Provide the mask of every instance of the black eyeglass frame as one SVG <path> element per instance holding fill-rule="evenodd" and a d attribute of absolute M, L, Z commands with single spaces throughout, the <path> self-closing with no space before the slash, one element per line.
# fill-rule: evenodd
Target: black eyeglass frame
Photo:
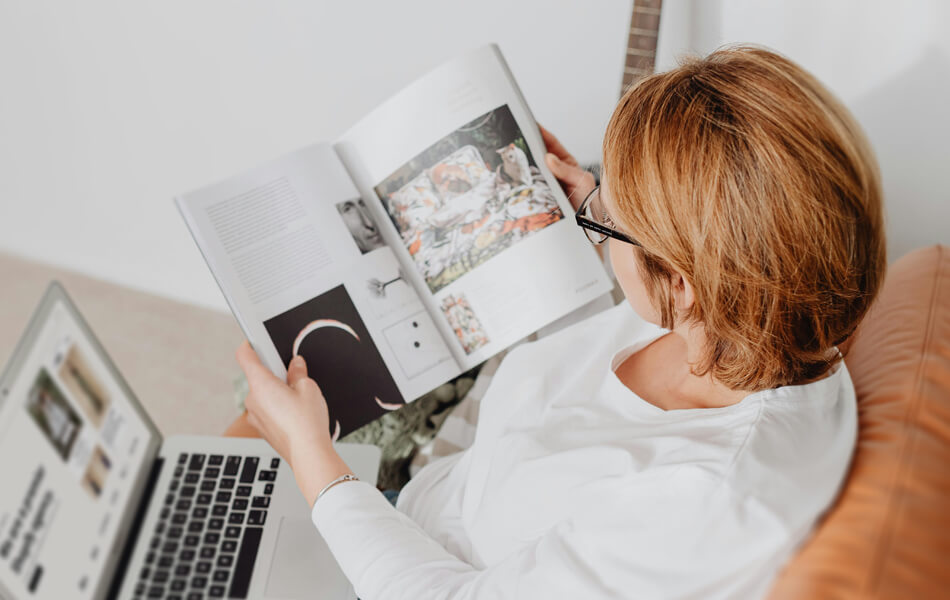
<path fill-rule="evenodd" d="M 598 245 L 603 243 L 609 237 L 636 246 L 642 246 L 638 241 L 608 226 L 583 216 L 594 196 L 599 190 L 600 186 L 596 186 L 585 198 L 575 213 L 575 218 L 577 225 L 586 230 L 598 233 L 606 237 L 599 240 L 595 240 L 587 233 L 588 239 L 593 243 Z"/>

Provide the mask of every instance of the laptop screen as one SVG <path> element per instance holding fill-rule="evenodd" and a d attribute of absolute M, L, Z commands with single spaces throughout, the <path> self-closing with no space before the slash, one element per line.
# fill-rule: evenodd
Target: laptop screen
<path fill-rule="evenodd" d="M 14 357 L 0 389 L 0 589 L 17 598 L 57 599 L 98 597 L 104 592 L 103 578 L 109 575 L 129 521 L 130 503 L 141 491 L 142 472 L 150 466 L 158 436 L 130 393 L 58 286 L 52 287 Z"/>

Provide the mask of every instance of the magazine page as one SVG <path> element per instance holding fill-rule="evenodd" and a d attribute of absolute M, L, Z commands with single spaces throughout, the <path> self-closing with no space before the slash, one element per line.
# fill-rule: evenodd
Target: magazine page
<path fill-rule="evenodd" d="M 543 160 L 545 150 L 538 128 L 511 76 L 497 46 L 490 45 L 443 65 L 409 86 L 355 125 L 335 145 L 403 264 L 439 325 L 463 368 L 472 367 L 547 324 L 609 291 L 612 286 L 595 251 L 575 224 L 571 206 Z"/>
<path fill-rule="evenodd" d="M 282 379 L 290 360 L 299 353 L 306 359 L 311 377 L 320 385 L 330 407 L 331 424 L 343 435 L 417 397 L 460 373 L 460 368 L 394 254 L 381 237 L 377 225 L 331 145 L 321 144 L 308 147 L 245 173 L 177 198 L 177 203 L 236 318 L 264 363 Z"/>

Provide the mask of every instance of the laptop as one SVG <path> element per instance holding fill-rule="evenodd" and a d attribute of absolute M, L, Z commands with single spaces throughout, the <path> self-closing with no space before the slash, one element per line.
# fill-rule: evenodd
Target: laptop
<path fill-rule="evenodd" d="M 51 284 L 0 380 L 0 597 L 7 599 L 43 599 L 160 598 L 349 599 L 356 595 L 309 519 L 309 507 L 298 490 L 290 468 L 263 439 L 189 436 L 163 438 L 61 286 Z M 338 452 L 363 481 L 375 482 L 381 451 L 370 445 L 337 444 Z"/>

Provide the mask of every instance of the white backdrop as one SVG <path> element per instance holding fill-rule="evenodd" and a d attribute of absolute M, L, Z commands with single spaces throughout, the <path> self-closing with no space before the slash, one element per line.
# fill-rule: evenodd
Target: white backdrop
<path fill-rule="evenodd" d="M 617 98 L 631 4 L 628 0 L 484 0 L 476 4 L 430 0 L 341 2 L 244 2 L 219 0 L 147 2 L 63 2 L 0 0 L 0 249 L 71 268 L 148 291 L 199 304 L 224 308 L 224 302 L 170 201 L 173 196 L 317 140 L 333 138 L 386 97 L 445 58 L 489 41 L 499 42 L 535 114 L 586 161 L 597 159 L 602 131 Z M 945 142 L 950 132 L 950 7 L 940 0 L 915 0 L 901 3 L 858 0 L 763 1 L 665 0 L 659 51 L 660 66 L 670 66 L 683 50 L 707 51 L 724 41 L 751 41 L 769 44 L 809 67 L 850 105 L 867 129 L 882 162 L 889 207 L 892 258 L 924 242 L 950 242 L 950 159 Z"/>

